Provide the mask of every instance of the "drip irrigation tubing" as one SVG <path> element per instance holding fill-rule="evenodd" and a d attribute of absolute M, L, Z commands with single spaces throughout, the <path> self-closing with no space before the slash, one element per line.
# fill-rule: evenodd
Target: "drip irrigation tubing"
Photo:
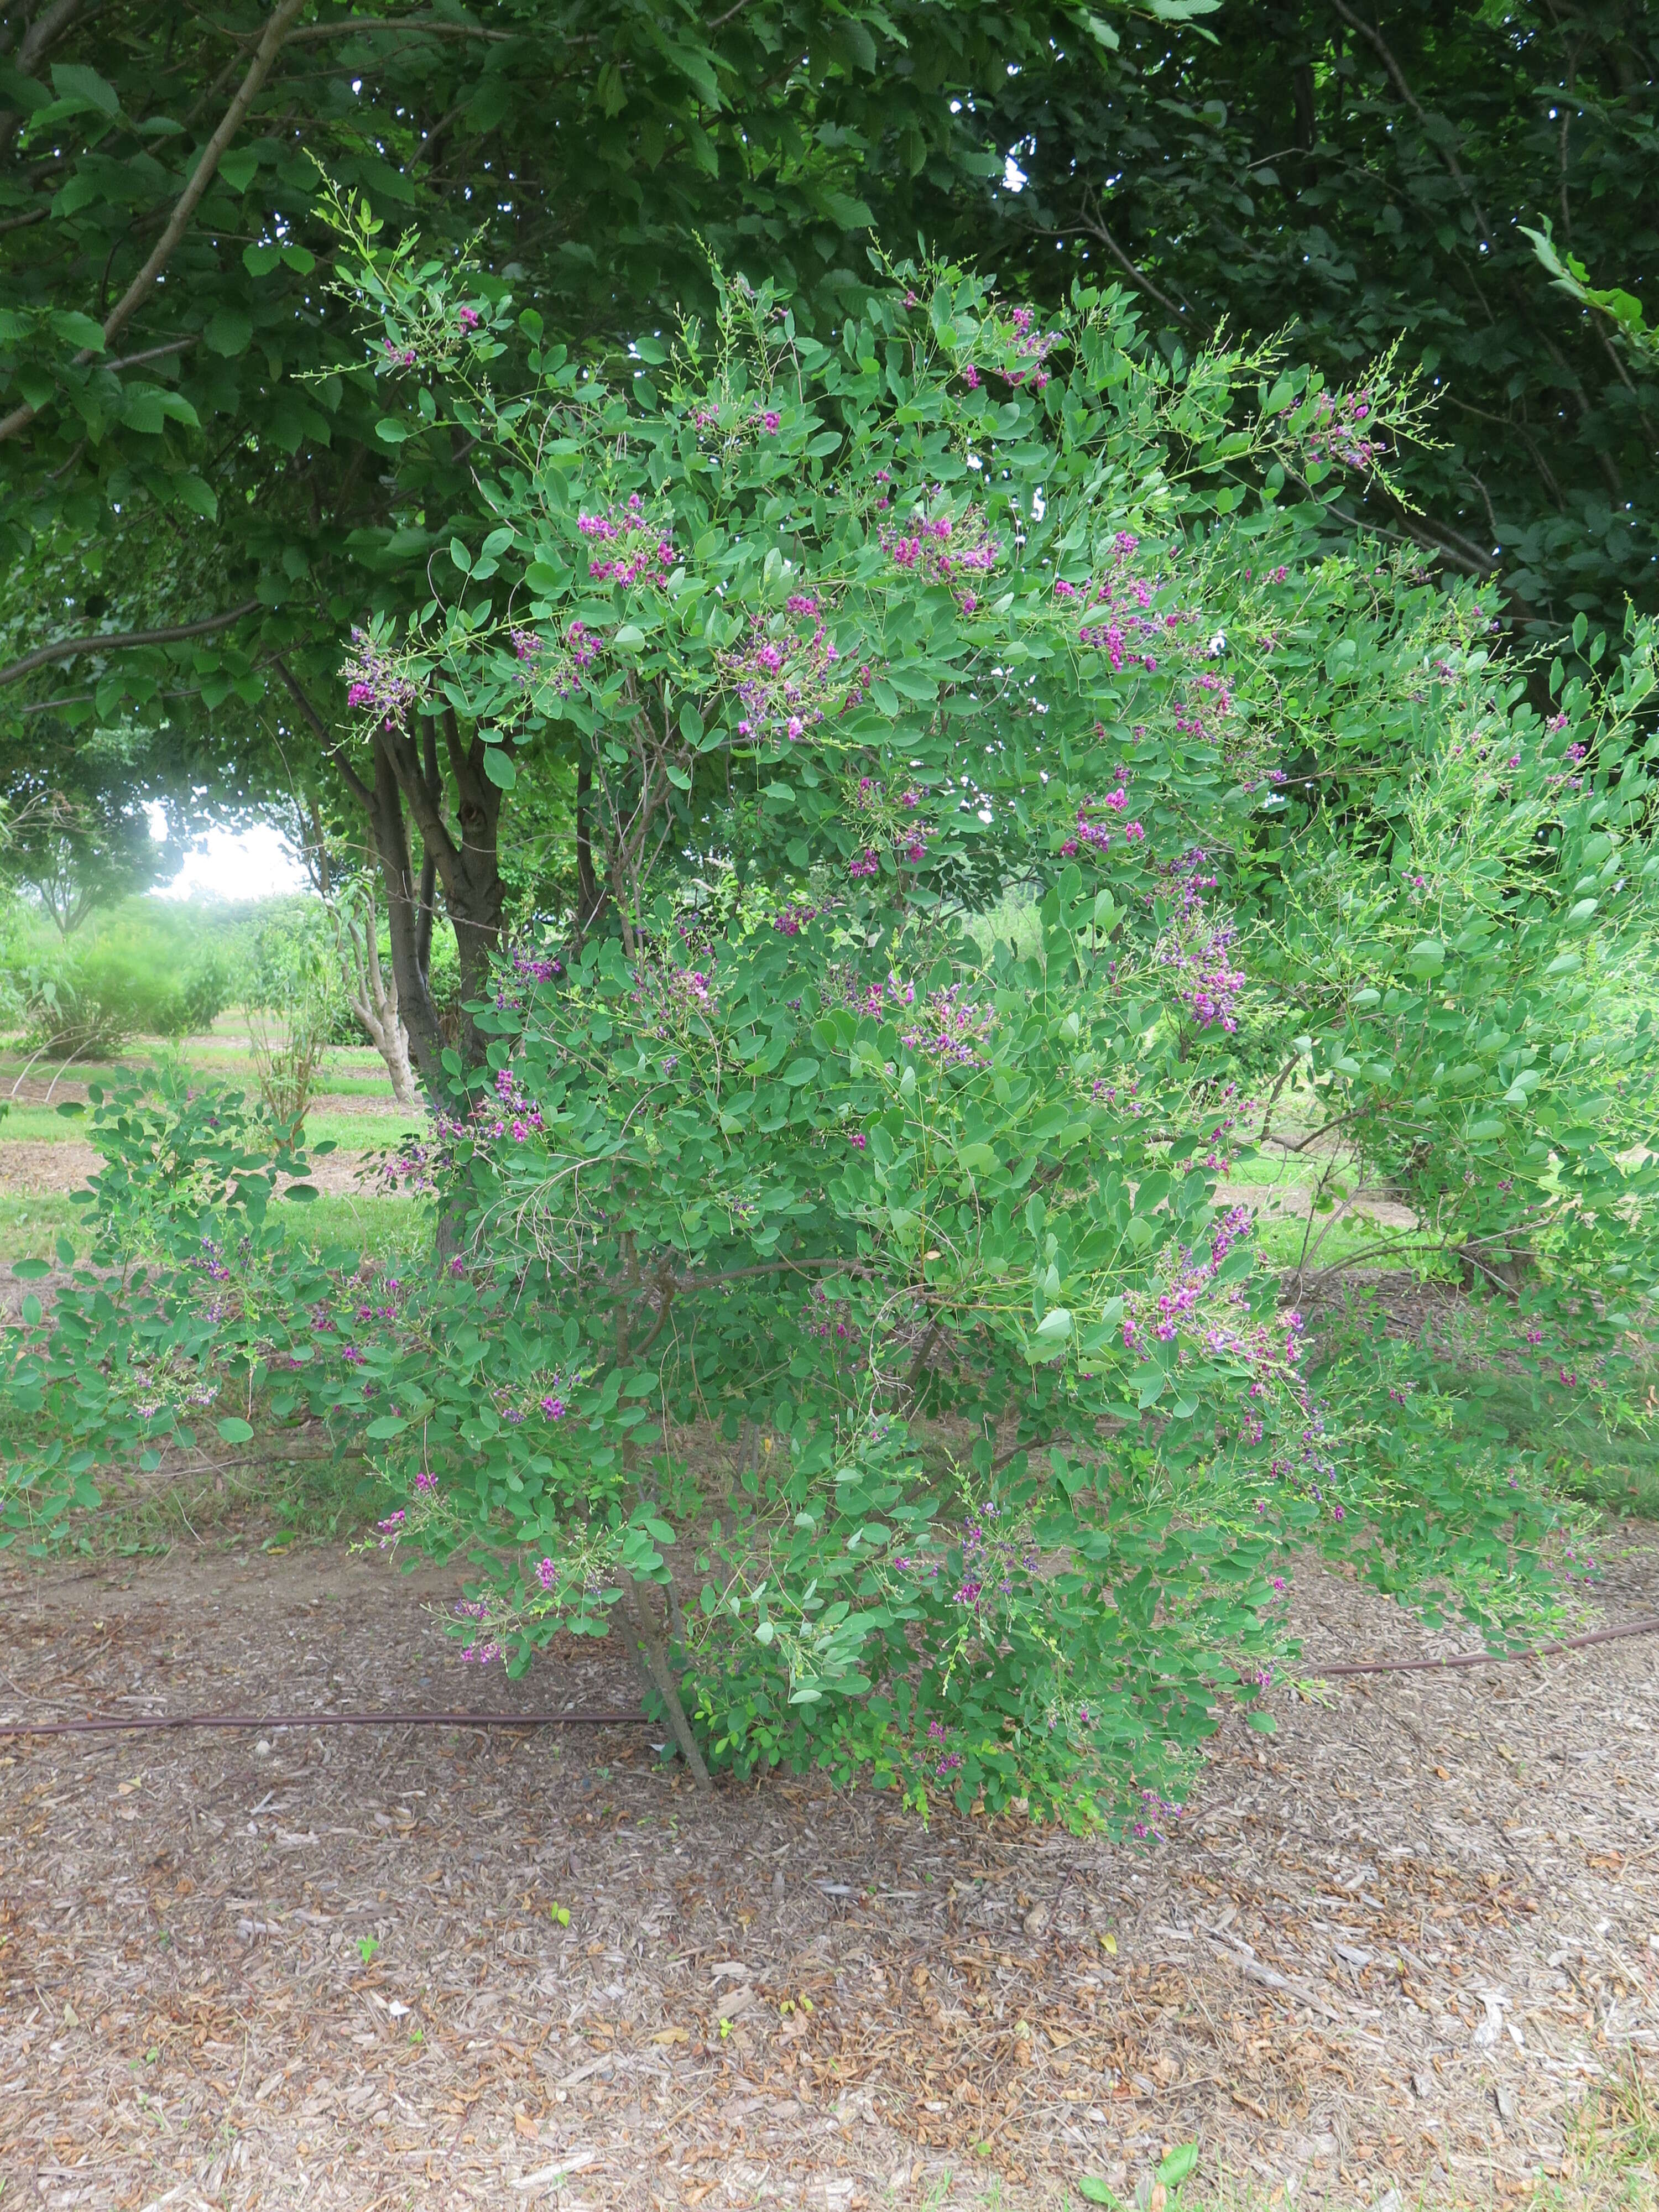
<path fill-rule="evenodd" d="M 659 1725 L 640 1712 L 440 1713 L 384 1711 L 301 1715 L 198 1714 L 90 1718 L 46 1723 L 0 1722 L 0 1736 L 222 1728 L 303 1731 L 326 1727 L 369 1726 L 481 1729 L 561 1726 L 621 1727 Z M 1330 1664 L 1319 1668 L 1310 1680 L 1411 1671 L 1433 1671 L 1516 1662 L 1659 1632 L 1659 1618 L 1656 1616 L 1512 1652 L 1481 1652 L 1426 1658 Z"/>
<path fill-rule="evenodd" d="M 448 1727 L 465 1729 L 658 1725 L 641 1712 L 432 1713 L 395 1711 L 353 1713 L 322 1712 L 308 1715 L 196 1714 L 92 1718 L 49 1723 L 0 1722 L 0 1736 L 198 1729 L 256 1729 L 272 1732 L 353 1726 Z"/>
<path fill-rule="evenodd" d="M 1659 1616 L 1620 1625 L 1512 1652 L 1458 1654 L 1436 1658 L 1348 1662 L 1324 1666 L 1316 1671 L 1319 1679 L 1397 1672 L 1442 1670 L 1466 1667 L 1513 1663 L 1636 1636 L 1659 1633 Z"/>

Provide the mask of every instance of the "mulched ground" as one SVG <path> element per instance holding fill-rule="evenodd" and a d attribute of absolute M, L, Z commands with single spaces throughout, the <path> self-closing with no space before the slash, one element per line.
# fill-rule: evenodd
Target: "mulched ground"
<path fill-rule="evenodd" d="M 101 1170 L 102 1157 L 92 1145 L 73 1137 L 61 1139 L 0 1138 L 0 1197 L 39 1196 L 65 1194 L 85 1187 L 92 1176 Z M 306 1180 L 331 1194 L 360 1195 L 375 1188 L 363 1155 L 343 1149 L 315 1159 Z M 356 1113 L 363 1109 L 357 1101 L 322 1102 L 329 1112 Z"/>
<path fill-rule="evenodd" d="M 296 1730 L 0 1741 L 0 2171 L 22 2203 L 106 2207 L 671 2207 L 1057 2204 L 1083 2173 L 1130 2191 L 1166 2146 L 1196 2136 L 1212 2176 L 1348 2207 L 1417 2188 L 1481 2202 L 1521 2195 L 1561 2157 L 1564 2116 L 1602 2072 L 1659 2049 L 1659 1637 L 1523 1665 L 1342 1683 L 1329 1705 L 1285 1698 L 1272 1744 L 1230 1728 L 1169 1843 L 1147 1853 L 951 1814 L 925 1829 L 878 1796 L 778 1781 L 702 1796 L 655 1763 L 644 1731 Z M 118 1567 L 0 1564 L 0 1712 L 15 1719 L 102 1712 L 629 1705 L 629 1682 L 592 1645 L 554 1652 L 520 1685 L 461 1668 L 434 1616 L 455 1585 L 341 1553 L 203 1553 Z M 1316 1573 L 1297 1596 L 1308 1662 L 1449 1649 L 1346 1581 Z M 1601 1601 L 1613 1619 L 1659 1612 L 1659 1530 L 1613 1545 Z"/>

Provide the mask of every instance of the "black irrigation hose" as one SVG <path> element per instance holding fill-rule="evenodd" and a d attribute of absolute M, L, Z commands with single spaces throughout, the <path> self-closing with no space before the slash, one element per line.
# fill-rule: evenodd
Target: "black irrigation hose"
<path fill-rule="evenodd" d="M 1319 1673 L 1324 1677 L 1343 1677 L 1370 1674 L 1436 1670 L 1474 1666 L 1510 1663 L 1636 1636 L 1659 1633 L 1659 1616 L 1621 1625 L 1513 1652 L 1461 1654 L 1440 1658 L 1345 1663 L 1324 1667 Z"/>
<path fill-rule="evenodd" d="M 317 1728 L 359 1726 L 451 1727 L 465 1729 L 652 1725 L 647 1716 L 635 1712 L 430 1713 L 392 1711 L 357 1713 L 324 1712 L 309 1715 L 188 1714 L 180 1716 L 97 1718 L 49 1723 L 0 1723 L 0 1736 L 202 1728 L 310 1730 Z"/>
<path fill-rule="evenodd" d="M 465 1729 L 654 1725 L 644 1714 L 602 1712 L 523 1713 L 320 1713 L 307 1716 L 191 1715 L 90 1719 L 50 1723 L 0 1723 L 0 1736 L 119 1732 L 194 1728 L 216 1728 L 303 1730 L 331 1726 L 428 1726 Z M 1508 1653 L 1480 1652 L 1432 1658 L 1340 1663 L 1322 1667 L 1315 1679 L 1511 1663 L 1659 1632 L 1659 1616 Z"/>

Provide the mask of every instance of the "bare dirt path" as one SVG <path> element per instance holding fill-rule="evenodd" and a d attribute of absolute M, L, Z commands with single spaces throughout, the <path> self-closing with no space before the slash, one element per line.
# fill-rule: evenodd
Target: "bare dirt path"
<path fill-rule="evenodd" d="M 0 2176 L 45 2207 L 520 2205 L 660 2207 L 1056 2204 L 1085 2172 L 1129 2191 L 1166 2146 L 1195 2136 L 1212 2175 L 1351 2207 L 1418 2185 L 1491 2203 L 1559 2158 L 1564 2112 L 1620 2055 L 1656 2053 L 1659 1983 L 1659 1638 L 1516 1666 L 1346 1683 L 1330 1707 L 1285 1699 L 1272 1744 L 1230 1728 L 1168 1843 L 1146 1851 L 948 1814 L 925 1829 L 878 1796 L 777 1780 L 704 1798 L 655 1765 L 644 1731 L 502 1734 L 336 1730 L 0 1741 Z M 556 1650 L 519 1685 L 461 1668 L 434 1616 L 456 1584 L 333 1552 L 203 1553 L 118 1567 L 0 1565 L 0 1715 L 633 1703 L 625 1677 L 592 1644 Z M 1449 1649 L 1346 1582 L 1316 1574 L 1297 1596 L 1311 1661 Z M 1659 1530 L 1622 1546 L 1600 1595 L 1613 1618 L 1659 1612 Z"/>

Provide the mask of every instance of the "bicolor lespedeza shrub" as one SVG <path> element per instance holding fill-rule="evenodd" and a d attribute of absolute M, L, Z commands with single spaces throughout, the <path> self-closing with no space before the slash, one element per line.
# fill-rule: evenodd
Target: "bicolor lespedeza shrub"
<path fill-rule="evenodd" d="M 1417 1217 L 1390 1246 L 1453 1255 L 1525 1325 L 1595 1340 L 1607 1375 L 1629 1364 L 1651 1280 L 1648 757 L 1652 635 L 1638 624 L 1609 684 L 1558 678 L 1553 720 L 1491 653 L 1490 609 L 1370 543 L 1334 552 L 1321 488 L 1382 467 L 1412 408 L 1380 374 L 1357 403 L 1258 359 L 1207 354 L 1173 372 L 1145 351 L 1121 295 L 1084 293 L 1048 325 L 954 270 L 904 270 L 823 343 L 773 294 L 728 289 L 715 326 L 641 345 L 631 388 L 608 388 L 460 272 L 380 253 L 361 229 L 354 246 L 411 504 L 425 433 L 477 441 L 477 514 L 453 517 L 447 601 L 364 617 L 341 671 L 363 763 L 444 715 L 482 741 L 499 787 L 543 749 L 575 770 L 581 912 L 501 961 L 480 1068 L 449 1055 L 454 1095 L 405 1170 L 436 1187 L 442 1260 L 392 1292 L 338 1259 L 307 1264 L 276 1321 L 267 1244 L 191 1223 L 192 1248 L 146 1284 L 149 1374 L 222 1372 L 251 1425 L 317 1413 L 400 1488 L 386 1544 L 471 1558 L 477 1579 L 457 1625 L 473 1658 L 520 1668 L 559 1632 L 623 1636 L 692 1759 L 738 1771 L 814 1763 L 932 1796 L 1158 1832 L 1206 1736 L 1294 1667 L 1283 1603 L 1297 1557 L 1320 1548 L 1422 1608 L 1501 1633 L 1547 1615 L 1558 1511 L 1532 1464 L 1462 1429 L 1424 1384 L 1430 1355 L 1349 1318 L 1335 1331 L 1316 1251 L 1286 1279 L 1263 1254 L 1249 1163 L 1283 1149 L 1389 1181 Z M 173 1402 L 142 1417 L 90 1273 L 22 1340 L 9 1387 L 43 1437 L 81 1425 L 85 1455 L 179 1420 Z"/>

